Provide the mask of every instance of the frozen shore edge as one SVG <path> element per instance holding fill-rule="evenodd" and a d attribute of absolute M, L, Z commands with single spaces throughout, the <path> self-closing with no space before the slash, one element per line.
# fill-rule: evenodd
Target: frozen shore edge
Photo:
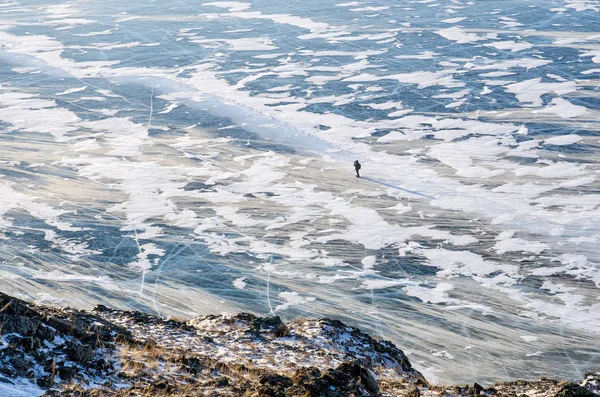
<path fill-rule="evenodd" d="M 274 397 L 295 396 L 319 397 L 430 396 L 469 396 L 480 395 L 509 396 L 600 396 L 600 373 L 589 373 L 578 383 L 546 379 L 500 383 L 484 388 L 476 383 L 465 386 L 446 386 L 432 385 L 413 367 L 404 353 L 389 341 L 378 341 L 356 328 L 331 319 L 301 319 L 285 324 L 278 317 L 260 318 L 246 312 L 230 316 L 208 315 L 187 321 L 167 320 L 139 312 L 115 310 L 99 305 L 91 311 L 37 306 L 0 293 L 0 395 L 7 397 L 34 396 L 113 396 L 117 397 L 150 396 L 240 396 Z"/>

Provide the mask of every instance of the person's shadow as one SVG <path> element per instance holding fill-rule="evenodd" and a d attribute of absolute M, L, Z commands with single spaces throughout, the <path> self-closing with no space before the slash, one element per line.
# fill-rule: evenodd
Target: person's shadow
<path fill-rule="evenodd" d="M 365 180 L 385 186 L 391 188 L 401 191 L 402 191 L 419 196 L 431 199 L 436 199 L 436 197 L 433 197 L 421 192 L 403 188 L 398 186 L 394 185 L 367 177 L 362 177 L 361 179 Z"/>

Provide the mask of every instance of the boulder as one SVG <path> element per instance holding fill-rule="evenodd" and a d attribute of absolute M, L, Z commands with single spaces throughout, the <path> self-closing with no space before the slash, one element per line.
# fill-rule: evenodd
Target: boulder
<path fill-rule="evenodd" d="M 473 390 L 473 394 L 476 396 L 479 396 L 484 389 L 482 386 L 477 383 L 474 383 L 472 390 Z"/>
<path fill-rule="evenodd" d="M 14 298 L 0 292 L 0 313 L 7 315 L 13 315 L 33 317 L 39 317 L 39 313 L 28 306 L 24 301 Z"/>
<path fill-rule="evenodd" d="M 294 383 L 292 379 L 286 376 L 275 373 L 273 373 L 261 377 L 259 380 L 259 384 L 273 386 L 285 389 L 290 387 Z"/>
<path fill-rule="evenodd" d="M 250 323 L 250 328 L 249 332 L 255 334 L 260 334 L 261 330 L 273 331 L 277 334 L 281 334 L 285 332 L 284 329 L 287 330 L 287 328 L 280 318 L 281 317 L 276 316 L 274 317 L 255 317 Z"/>
<path fill-rule="evenodd" d="M 282 390 L 266 385 L 262 385 L 258 387 L 257 392 L 258 397 L 286 397 L 286 393 Z"/>
<path fill-rule="evenodd" d="M 6 334 L 13 333 L 18 334 L 22 336 L 33 336 L 41 325 L 41 321 L 36 318 L 32 318 L 20 315 L 12 315 L 0 314 L 0 324 L 4 324 L 0 329 L 0 334 Z"/>
<path fill-rule="evenodd" d="M 78 363 L 85 363 L 90 361 L 94 358 L 94 354 L 95 354 L 94 350 L 90 345 L 84 344 L 75 343 L 71 343 L 65 350 L 68 359 Z"/>
<path fill-rule="evenodd" d="M 563 386 L 555 396 L 556 397 L 599 397 L 587 389 L 586 388 L 574 383 L 568 383 Z"/>
<path fill-rule="evenodd" d="M 303 368 L 297 371 L 291 380 L 295 383 L 287 391 L 287 395 L 303 395 L 307 397 L 346 397 L 350 396 L 359 397 L 364 397 L 377 396 L 379 393 L 379 387 L 375 379 L 369 370 L 359 365 L 357 361 L 350 361 L 340 364 L 336 369 L 330 368 L 322 373 L 318 368 L 313 367 Z"/>
<path fill-rule="evenodd" d="M 355 361 L 345 362 L 339 365 L 337 369 L 350 375 L 358 380 L 360 384 L 362 384 L 368 392 L 377 395 L 379 392 L 379 387 L 376 380 L 368 369 L 361 366 L 357 360 L 353 360 Z"/>

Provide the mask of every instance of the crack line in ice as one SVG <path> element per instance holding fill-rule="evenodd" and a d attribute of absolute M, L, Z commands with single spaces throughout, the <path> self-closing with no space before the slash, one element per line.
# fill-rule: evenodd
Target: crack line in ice
<path fill-rule="evenodd" d="M 267 268 L 267 287 L 266 291 L 267 301 L 271 315 L 275 317 L 275 313 L 272 306 L 270 298 L 270 282 L 271 268 L 273 261 L 273 253 L 271 253 L 270 260 L 269 264 Z"/>
<path fill-rule="evenodd" d="M 154 295 L 152 299 L 152 302 L 158 317 L 164 319 L 158 307 L 158 300 L 157 295 L 158 284 L 161 272 L 164 265 L 169 262 L 171 257 L 175 257 L 185 249 L 191 248 L 188 243 L 182 240 L 175 246 L 171 249 L 169 254 L 166 258 L 162 260 L 159 266 L 156 271 L 155 281 L 154 286 Z M 175 251 L 180 245 L 184 245 L 179 250 Z"/>

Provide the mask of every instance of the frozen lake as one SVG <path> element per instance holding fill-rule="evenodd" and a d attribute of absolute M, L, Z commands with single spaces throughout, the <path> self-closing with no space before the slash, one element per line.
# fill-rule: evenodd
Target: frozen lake
<path fill-rule="evenodd" d="M 100 304 L 184 318 L 210 313 L 248 311 L 290 319 L 300 316 L 331 316 L 398 344 L 429 380 L 445 383 L 481 383 L 542 376 L 577 379 L 600 366 L 600 30 L 599 0 L 507 0 L 500 2 L 437 0 L 384 2 L 335 0 L 226 2 L 180 1 L 0 1 L 0 291 L 39 303 L 87 308 Z M 362 162 L 362 178 L 355 178 L 352 162 Z"/>

